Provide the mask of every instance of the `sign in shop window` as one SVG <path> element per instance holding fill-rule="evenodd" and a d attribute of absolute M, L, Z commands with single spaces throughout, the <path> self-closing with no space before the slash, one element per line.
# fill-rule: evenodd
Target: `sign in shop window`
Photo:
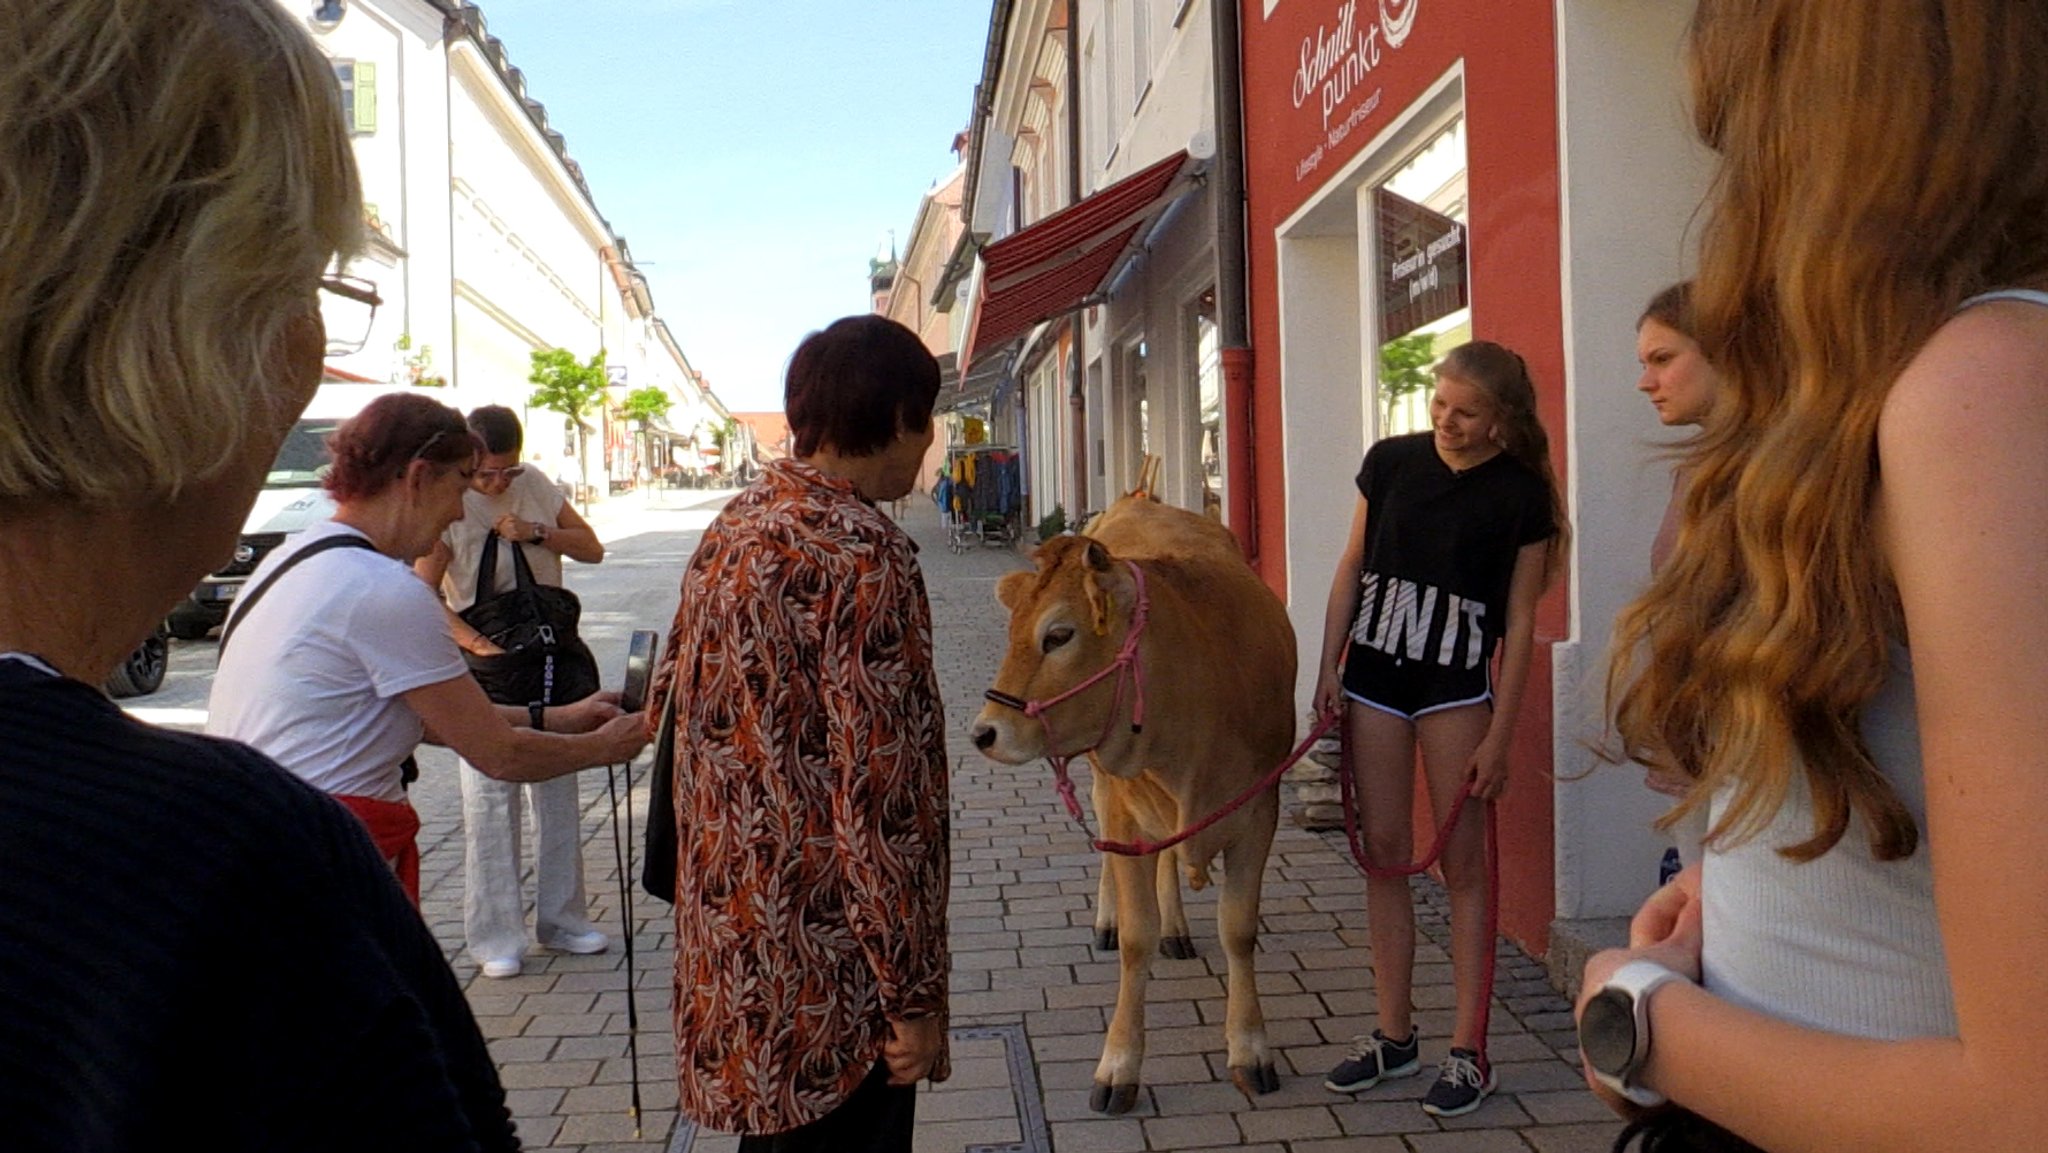
<path fill-rule="evenodd" d="M 1458 221 L 1400 196 L 1382 187 L 1374 191 L 1377 227 L 1381 325 L 1380 340 L 1386 343 L 1469 306 L 1466 230 Z"/>

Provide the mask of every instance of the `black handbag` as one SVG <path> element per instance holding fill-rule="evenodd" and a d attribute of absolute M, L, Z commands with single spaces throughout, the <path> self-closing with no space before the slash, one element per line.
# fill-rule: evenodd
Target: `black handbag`
<path fill-rule="evenodd" d="M 1612 1146 L 1612 1153 L 1627 1153 L 1633 1144 L 1640 1153 L 1764 1153 L 1764 1151 L 1729 1131 L 1681 1107 L 1665 1105 L 1640 1115 L 1623 1129 Z"/>
<path fill-rule="evenodd" d="M 674 771 L 673 767 L 677 701 L 679 686 L 672 684 L 663 707 L 656 733 L 654 757 L 649 779 L 650 797 L 643 858 L 642 887 L 649 894 L 671 904 L 675 903 L 678 860 L 678 825 L 674 797 Z"/>
<path fill-rule="evenodd" d="M 601 680 L 595 657 L 577 634 L 581 608 L 579 598 L 570 590 L 538 583 L 520 545 L 512 545 L 516 587 L 494 595 L 500 537 L 494 530 L 487 536 L 479 566 L 474 604 L 458 614 L 462 620 L 505 651 L 485 656 L 464 651 L 470 671 L 492 701 L 500 704 L 553 706 L 577 701 L 599 690 Z"/>

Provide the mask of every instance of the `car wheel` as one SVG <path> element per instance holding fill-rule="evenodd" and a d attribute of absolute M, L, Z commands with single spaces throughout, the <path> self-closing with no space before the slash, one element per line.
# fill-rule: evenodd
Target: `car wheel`
<path fill-rule="evenodd" d="M 112 698 L 125 698 L 145 695 L 155 692 L 161 686 L 168 669 L 169 629 L 161 624 L 108 678 L 106 690 Z"/>

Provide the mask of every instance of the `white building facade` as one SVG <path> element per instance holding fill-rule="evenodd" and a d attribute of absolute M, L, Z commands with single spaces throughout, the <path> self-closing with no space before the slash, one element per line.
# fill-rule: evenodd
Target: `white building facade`
<path fill-rule="evenodd" d="M 330 358 L 330 376 L 351 379 L 445 387 L 447 403 L 464 410 L 499 403 L 522 413 L 529 457 L 558 480 L 589 482 L 591 498 L 601 498 L 659 474 L 658 439 L 616 411 L 630 390 L 660 387 L 671 402 L 668 429 L 720 423 L 722 410 L 661 319 L 625 245 L 599 211 L 585 177 L 501 41 L 489 33 L 480 9 L 464 0 L 279 0 L 303 20 L 333 61 L 352 128 L 373 239 L 346 271 L 374 283 L 382 302 L 363 348 Z M 532 352 L 563 347 L 581 361 L 604 352 L 614 382 L 579 436 L 563 415 L 530 407 Z"/>

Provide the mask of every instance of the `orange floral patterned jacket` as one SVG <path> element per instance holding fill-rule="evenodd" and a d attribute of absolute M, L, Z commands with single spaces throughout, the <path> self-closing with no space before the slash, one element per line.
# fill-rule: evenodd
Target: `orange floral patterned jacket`
<path fill-rule="evenodd" d="M 776 1133 L 816 1120 L 842 1103 L 875 1065 L 892 1019 L 945 1013 L 947 1004 L 948 790 L 944 727 L 925 588 L 909 537 L 848 485 L 796 461 L 773 463 L 712 522 L 687 570 L 652 700 L 679 691 L 674 776 L 679 833 L 674 1000 L 680 1111 L 703 1126 L 729 1132 Z M 944 1080 L 949 1066 L 943 1051 L 931 1079 Z"/>

